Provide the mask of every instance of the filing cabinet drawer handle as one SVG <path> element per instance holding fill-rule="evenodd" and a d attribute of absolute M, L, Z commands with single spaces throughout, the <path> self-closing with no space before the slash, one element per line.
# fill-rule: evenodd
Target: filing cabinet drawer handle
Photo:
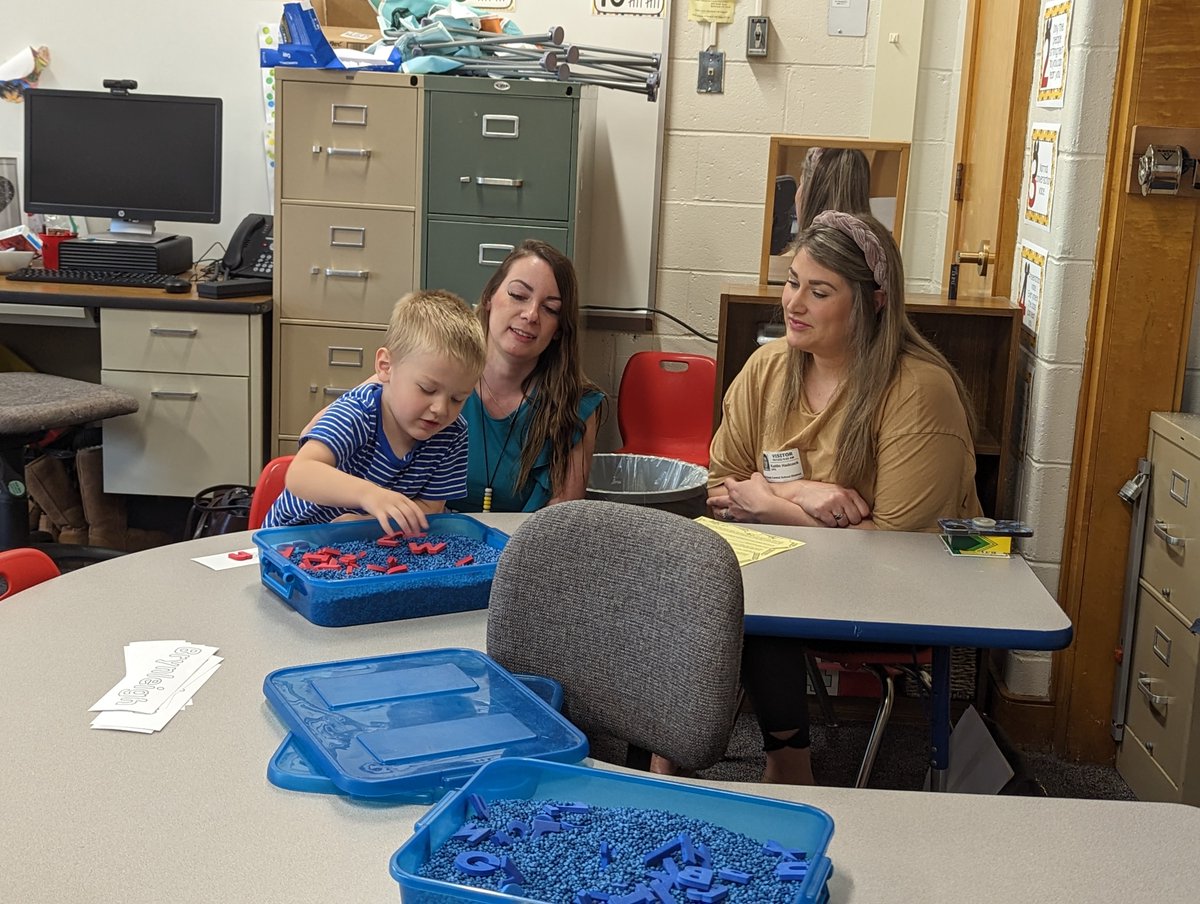
<path fill-rule="evenodd" d="M 349 148 L 327 147 L 324 152 L 330 157 L 346 157 L 369 158 L 371 155 L 371 150 L 366 148 Z"/>
<path fill-rule="evenodd" d="M 1165 706 L 1172 702 L 1174 697 L 1170 695 L 1155 694 L 1150 689 L 1155 680 L 1143 675 L 1137 678 L 1137 685 L 1138 689 L 1150 704 L 1157 706 Z"/>
<path fill-rule="evenodd" d="M 342 388 L 327 386 L 323 390 L 323 395 L 326 397 L 337 397 L 350 390 L 346 388 Z"/>
<path fill-rule="evenodd" d="M 478 261 L 479 265 L 496 267 L 501 265 L 505 257 L 514 250 L 514 246 L 505 244 L 481 244 L 478 246 L 479 252 Z M 486 253 L 490 251 L 501 252 L 497 258 L 490 258 Z"/>
<path fill-rule="evenodd" d="M 364 227 L 330 226 L 330 247 L 352 247 L 361 248 L 365 247 L 365 234 L 366 230 Z M 357 240 L 338 239 L 338 234 L 351 233 L 356 234 Z"/>
<path fill-rule="evenodd" d="M 331 107 L 331 124 L 340 125 L 367 126 L 368 105 L 354 105 L 333 103 Z M 345 114 L 354 113 L 356 118 L 345 118 L 339 115 L 339 111 L 344 111 Z"/>
<path fill-rule="evenodd" d="M 359 279 L 365 280 L 369 278 L 370 270 L 348 270 L 332 268 L 325 268 L 324 273 L 325 277 Z"/>
<path fill-rule="evenodd" d="M 509 115 L 487 114 L 482 117 L 482 137 L 490 138 L 519 139 L 519 116 Z"/>
<path fill-rule="evenodd" d="M 151 397 L 157 399 L 170 400 L 193 401 L 198 399 L 198 392 L 194 391 L 189 392 L 183 391 L 151 390 Z"/>
<path fill-rule="evenodd" d="M 347 347 L 329 346 L 327 360 L 329 366 L 334 367 L 338 366 L 360 368 L 364 365 L 364 347 Z M 335 360 L 337 353 L 347 353 L 348 360 Z"/>
<path fill-rule="evenodd" d="M 478 185 L 485 186 L 506 187 L 519 188 L 523 187 L 523 179 L 519 178 L 483 177 L 477 177 L 475 181 Z"/>
<path fill-rule="evenodd" d="M 1186 538 L 1173 535 L 1169 532 L 1166 522 L 1160 519 L 1155 519 L 1153 529 L 1155 534 L 1166 542 L 1168 546 L 1181 548 L 1185 546 L 1186 542 Z"/>
<path fill-rule="evenodd" d="M 186 329 L 184 328 L 175 328 L 151 327 L 149 331 L 151 335 L 165 337 L 195 338 L 199 331 L 195 328 Z"/>

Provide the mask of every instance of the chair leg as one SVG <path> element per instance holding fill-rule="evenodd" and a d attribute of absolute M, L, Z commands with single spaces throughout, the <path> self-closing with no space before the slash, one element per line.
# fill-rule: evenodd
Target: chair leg
<path fill-rule="evenodd" d="M 875 674 L 881 684 L 881 700 L 857 779 L 855 784 L 855 788 L 866 788 L 886 726 L 894 704 L 895 696 L 894 681 L 888 669 L 882 666 L 867 666 L 868 670 Z"/>
<path fill-rule="evenodd" d="M 815 695 L 825 723 L 830 727 L 837 727 L 838 723 L 821 671 L 816 659 L 811 653 L 804 652 L 805 662 L 810 682 L 813 686 Z"/>

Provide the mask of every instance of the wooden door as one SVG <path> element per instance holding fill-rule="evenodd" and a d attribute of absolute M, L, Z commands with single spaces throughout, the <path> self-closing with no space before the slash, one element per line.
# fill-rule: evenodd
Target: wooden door
<path fill-rule="evenodd" d="M 1181 398 L 1200 250 L 1200 199 L 1157 195 L 1145 197 L 1127 192 L 1135 125 L 1200 129 L 1196 92 L 1200 74 L 1196 51 L 1200 43 L 1200 7 L 1192 0 L 1126 0 L 1109 141 L 1079 412 L 1077 416 L 1059 599 L 1075 627 L 1075 642 L 1055 659 L 1055 747 L 1071 757 L 1095 761 L 1111 760 L 1114 748 L 1109 725 L 1131 510 L 1116 494 L 1147 449 L 1150 411 L 1177 409 Z"/>
<path fill-rule="evenodd" d="M 1038 0 L 973 0 L 968 4 L 956 139 L 955 161 L 944 271 L 945 280 L 957 252 L 987 256 L 986 269 L 966 261 L 960 265 L 959 290 L 960 295 L 1008 296 L 1018 218 L 1016 214 L 1022 178 L 1023 152 L 1038 14 Z"/>

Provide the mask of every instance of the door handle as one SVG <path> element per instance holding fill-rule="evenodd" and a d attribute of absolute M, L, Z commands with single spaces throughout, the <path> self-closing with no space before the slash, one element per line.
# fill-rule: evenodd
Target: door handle
<path fill-rule="evenodd" d="M 1186 545 L 1186 538 L 1171 534 L 1166 523 L 1160 519 L 1155 519 L 1153 526 L 1154 534 L 1166 542 L 1168 546 L 1182 548 Z"/>
<path fill-rule="evenodd" d="M 981 241 L 978 251 L 956 251 L 955 256 L 956 263 L 976 264 L 979 268 L 979 275 L 984 278 L 987 274 L 989 266 L 995 262 L 995 254 L 991 251 L 990 240 L 985 239 Z"/>
<path fill-rule="evenodd" d="M 152 390 L 150 394 L 155 399 L 171 400 L 194 401 L 198 398 L 198 392 L 194 391 L 189 392 L 183 391 Z"/>
<path fill-rule="evenodd" d="M 149 329 L 150 335 L 166 337 L 194 338 L 199 331 L 195 328 L 174 328 L 152 327 Z"/>

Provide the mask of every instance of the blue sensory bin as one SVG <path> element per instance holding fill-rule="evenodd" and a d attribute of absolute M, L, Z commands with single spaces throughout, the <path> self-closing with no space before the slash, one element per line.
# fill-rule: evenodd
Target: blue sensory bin
<path fill-rule="evenodd" d="M 276 756 L 280 771 L 297 777 L 294 783 L 283 785 L 296 790 L 327 790 L 326 780 L 339 794 L 385 801 L 428 801 L 463 783 L 482 765 L 498 757 L 516 756 L 575 763 L 587 755 L 587 738 L 537 694 L 483 653 L 465 649 L 443 649 L 283 668 L 270 673 L 264 681 L 264 696 L 289 730 L 295 756 L 281 749 Z"/>
<path fill-rule="evenodd" d="M 267 776 L 271 783 L 282 789 L 312 793 L 338 794 L 342 793 L 330 777 L 313 766 L 297 744 L 293 735 L 289 732 L 268 764 Z M 562 687 L 558 682 L 548 677 L 513 673 L 514 678 L 535 693 L 537 697 L 557 712 L 561 711 L 563 696 Z"/>
<path fill-rule="evenodd" d="M 365 520 L 261 529 L 252 538 L 260 553 L 260 574 L 262 582 L 314 625 L 340 627 L 487 608 L 496 563 L 476 564 L 388 575 L 372 573 L 332 580 L 314 577 L 278 551 L 289 546 L 301 546 L 313 550 L 355 541 L 374 542 L 382 535 L 377 521 Z M 472 518 L 458 514 L 430 514 L 428 537 L 462 537 L 502 551 L 509 536 Z"/>
<path fill-rule="evenodd" d="M 390 858 L 390 872 L 399 884 L 403 904 L 448 904 L 461 901 L 554 903 L 523 895 L 514 895 L 421 877 L 419 873 L 451 835 L 476 816 L 470 797 L 477 794 L 485 804 L 504 799 L 577 801 L 595 807 L 628 807 L 668 811 L 681 816 L 698 818 L 764 842 L 771 839 L 786 847 L 802 849 L 808 853 L 809 872 L 797 887 L 791 904 L 822 904 L 828 900 L 827 881 L 833 867 L 825 854 L 835 826 L 826 812 L 808 805 L 756 797 L 699 786 L 588 767 L 507 757 L 486 764 L 462 787 L 435 805 L 415 824 L 412 836 Z M 519 864 L 517 847 L 513 847 L 513 857 Z"/>

